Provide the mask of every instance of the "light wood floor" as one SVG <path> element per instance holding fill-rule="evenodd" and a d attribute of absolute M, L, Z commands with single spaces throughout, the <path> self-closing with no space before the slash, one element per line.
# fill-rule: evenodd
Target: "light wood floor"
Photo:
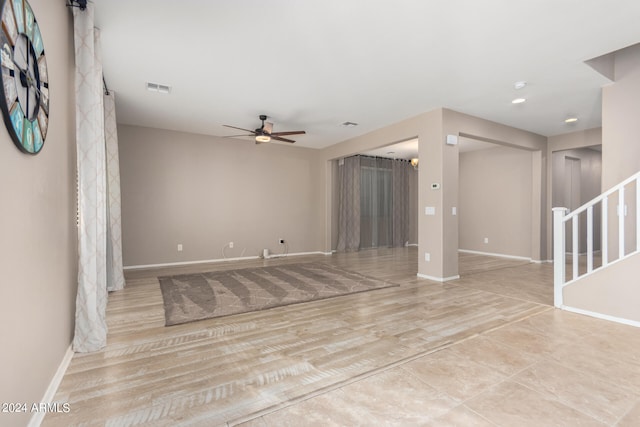
<path fill-rule="evenodd" d="M 640 330 L 552 309 L 552 266 L 461 253 L 461 279 L 443 284 L 416 278 L 418 253 L 416 247 L 324 256 L 293 257 L 127 272 L 127 288 L 110 295 L 107 315 L 109 327 L 108 347 L 96 353 L 75 355 L 54 400 L 70 403 L 71 412 L 47 414 L 42 426 L 103 425 L 201 426 L 402 425 L 640 425 Z M 158 275 L 318 260 L 398 283 L 397 287 L 165 328 Z"/>

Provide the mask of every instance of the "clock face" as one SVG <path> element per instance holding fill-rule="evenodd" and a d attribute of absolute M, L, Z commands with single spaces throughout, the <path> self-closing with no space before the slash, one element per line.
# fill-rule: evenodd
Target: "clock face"
<path fill-rule="evenodd" d="M 16 146 L 25 153 L 36 154 L 42 149 L 47 133 L 49 117 L 49 89 L 47 65 L 41 32 L 32 10 L 27 0 L 0 0 L 1 13 L 0 50 L 0 64 L 2 83 L 0 87 L 0 104 L 5 124 Z"/>

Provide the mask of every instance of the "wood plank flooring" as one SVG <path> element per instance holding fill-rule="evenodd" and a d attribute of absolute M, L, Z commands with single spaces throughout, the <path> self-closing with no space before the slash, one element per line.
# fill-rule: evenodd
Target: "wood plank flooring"
<path fill-rule="evenodd" d="M 441 414 L 427 410 L 421 419 L 435 419 L 435 415 L 477 416 L 470 406 L 459 407 L 468 396 L 444 391 L 433 392 L 437 387 L 405 378 L 420 376 L 422 361 L 471 341 L 500 350 L 502 344 L 484 338 L 541 316 L 545 319 L 556 311 L 548 305 L 552 300 L 551 267 L 461 253 L 461 280 L 442 284 L 417 278 L 417 248 L 400 248 L 321 256 L 305 256 L 133 271 L 127 272 L 127 288 L 109 296 L 107 319 L 109 327 L 108 346 L 100 352 L 75 355 L 55 396 L 55 401 L 70 403 L 71 412 L 47 414 L 42 426 L 139 425 L 168 426 L 229 426 L 244 423 L 249 426 L 288 425 L 352 425 L 347 415 L 332 421 L 325 412 L 339 413 L 358 408 L 358 403 L 344 398 L 345 390 L 353 390 L 352 397 L 367 391 L 357 386 L 375 380 L 394 395 L 393 377 L 419 389 L 421 395 L 436 393 L 448 409 Z M 156 276 L 162 275 L 310 261 L 320 261 L 398 283 L 396 287 L 165 328 L 161 294 Z M 462 364 L 469 363 L 463 351 L 450 360 Z M 389 420 L 402 419 L 387 413 L 377 420 L 400 425 Z M 314 421 L 314 404 L 321 421 Z M 367 425 L 365 415 L 357 425 Z M 341 397 L 342 403 L 335 403 L 336 396 Z M 322 406 L 329 401 L 332 409 Z"/>

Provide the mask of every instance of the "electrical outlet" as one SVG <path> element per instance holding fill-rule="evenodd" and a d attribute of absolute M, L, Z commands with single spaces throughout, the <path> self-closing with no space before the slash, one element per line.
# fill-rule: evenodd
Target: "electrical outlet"
<path fill-rule="evenodd" d="M 487 237 L 484 238 L 484 243 L 487 244 L 489 243 L 489 238 Z"/>
<path fill-rule="evenodd" d="M 230 241 L 228 245 L 229 247 L 230 248 L 234 248 L 234 242 L 232 241 L 231 242 Z"/>
<path fill-rule="evenodd" d="M 426 253 L 426 251 L 424 255 L 425 261 L 429 262 L 430 260 L 430 253 Z"/>
<path fill-rule="evenodd" d="M 281 238 L 281 239 L 278 240 L 279 245 L 280 244 L 284 244 L 285 242 L 285 240 Z"/>
<path fill-rule="evenodd" d="M 183 245 L 181 244 L 177 244 L 177 250 L 178 252 L 182 252 L 183 250 Z"/>

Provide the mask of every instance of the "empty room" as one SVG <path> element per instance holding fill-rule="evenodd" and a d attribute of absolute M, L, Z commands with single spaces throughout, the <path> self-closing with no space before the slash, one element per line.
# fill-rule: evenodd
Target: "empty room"
<path fill-rule="evenodd" d="M 638 1 L 535 1 L 304 1 L 0 0 L 1 87 L 0 166 L 2 284 L 0 294 L 0 425 L 5 426 L 438 426 L 640 426 L 640 185 L 640 30 Z"/>

